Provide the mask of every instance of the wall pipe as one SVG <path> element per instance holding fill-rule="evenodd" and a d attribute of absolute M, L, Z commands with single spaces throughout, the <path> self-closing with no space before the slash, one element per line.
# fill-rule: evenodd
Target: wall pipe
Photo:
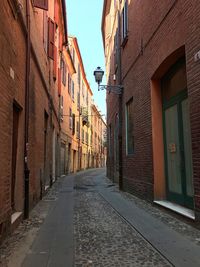
<path fill-rule="evenodd" d="M 29 216 L 29 175 L 30 171 L 28 167 L 28 161 L 29 131 L 29 94 L 30 80 L 29 82 L 30 74 L 30 5 L 29 0 L 26 0 L 26 25 L 27 29 L 26 38 L 26 66 L 25 87 L 25 122 L 24 143 L 24 217 L 26 220 Z"/>

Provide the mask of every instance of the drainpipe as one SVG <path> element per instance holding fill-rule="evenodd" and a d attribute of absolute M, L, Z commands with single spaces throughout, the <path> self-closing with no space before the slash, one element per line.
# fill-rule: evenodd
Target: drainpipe
<path fill-rule="evenodd" d="M 30 9 L 29 0 L 26 0 L 26 24 L 27 28 L 26 37 L 26 67 L 25 88 L 25 123 L 24 144 L 24 217 L 26 220 L 29 216 L 29 175 L 30 171 L 28 167 L 28 145 L 29 137 L 28 133 L 29 127 L 29 89 L 30 63 Z"/>
<path fill-rule="evenodd" d="M 123 89 L 122 94 L 119 95 L 119 133 L 118 137 L 119 145 L 119 189 L 122 190 L 123 190 L 123 155 L 122 136 L 122 132 L 123 121 L 122 123 L 123 117 Z M 122 85 L 122 76 L 121 55 L 121 25 L 120 21 L 121 21 L 120 15 L 121 5 L 119 2 L 118 20 L 118 53 L 119 71 L 118 80 L 118 84 Z"/>

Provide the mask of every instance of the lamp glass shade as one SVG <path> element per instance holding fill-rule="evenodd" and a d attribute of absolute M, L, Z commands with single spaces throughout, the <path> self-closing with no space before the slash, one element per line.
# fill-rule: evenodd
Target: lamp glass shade
<path fill-rule="evenodd" d="M 98 68 L 94 71 L 95 80 L 99 85 L 101 83 L 103 78 L 104 72 L 100 67 L 96 67 Z"/>

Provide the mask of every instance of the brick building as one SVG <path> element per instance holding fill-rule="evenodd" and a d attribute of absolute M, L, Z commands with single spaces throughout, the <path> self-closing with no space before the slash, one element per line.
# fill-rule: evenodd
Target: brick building
<path fill-rule="evenodd" d="M 200 134 L 200 120 L 199 59 L 200 14 L 200 2 L 196 0 L 192 1 L 182 0 L 152 1 L 141 1 L 127 0 L 115 1 L 105 0 L 102 21 L 102 30 L 106 61 L 107 80 L 109 84 L 120 84 L 124 86 L 122 98 L 123 108 L 119 110 L 119 99 L 113 94 L 107 94 L 108 117 L 107 121 L 108 129 L 108 165 L 107 172 L 109 177 L 117 181 L 118 177 L 119 155 L 119 114 L 122 113 L 122 183 L 123 189 L 176 211 L 180 208 L 180 212 L 189 217 L 199 220 L 200 204 Z"/>
<path fill-rule="evenodd" d="M 2 137 L 0 141 L 0 232 L 0 240 L 24 216 L 28 216 L 29 211 L 42 196 L 45 191 L 60 174 L 60 101 L 61 81 L 60 54 L 62 54 L 63 48 L 67 43 L 66 10 L 64 1 L 56 0 L 54 1 L 4 0 L 0 4 L 1 11 L 0 26 L 0 46 L 1 50 L 0 71 L 1 104 L 0 111 L 0 132 Z"/>

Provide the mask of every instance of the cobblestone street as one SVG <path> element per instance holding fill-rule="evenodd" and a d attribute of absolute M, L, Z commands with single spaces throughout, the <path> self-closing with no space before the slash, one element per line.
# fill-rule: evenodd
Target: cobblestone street
<path fill-rule="evenodd" d="M 136 266 L 200 266 L 199 252 L 200 252 L 200 231 L 192 225 L 183 221 L 181 217 L 175 216 L 165 212 L 161 209 L 131 195 L 127 193 L 119 191 L 117 186 L 105 177 L 105 169 L 93 169 L 73 175 L 63 177 L 58 180 L 49 191 L 42 201 L 38 204 L 32 212 L 29 220 L 23 222 L 15 232 L 5 241 L 0 249 L 0 262 L 2 267 L 29 267 L 34 266 L 41 267 L 45 266 L 66 267 L 74 266 L 79 267 L 95 266 L 110 267 L 125 266 L 129 267 Z M 140 230 L 146 227 L 141 224 L 136 227 L 137 219 L 133 217 L 138 215 L 130 210 L 126 215 L 118 210 L 119 204 L 116 199 L 119 199 L 124 211 L 129 207 L 124 204 L 135 206 L 135 211 L 139 210 L 142 216 L 149 216 L 149 222 L 146 222 L 149 227 L 149 234 L 145 234 L 145 230 Z M 168 230 L 168 237 L 174 236 L 175 240 L 171 240 L 168 246 L 165 235 Z M 159 230 L 160 236 L 153 235 L 155 230 Z M 131 221 L 132 216 L 136 221 Z M 174 242 L 177 247 L 173 248 Z M 154 226 L 151 222 L 155 222 Z"/>

